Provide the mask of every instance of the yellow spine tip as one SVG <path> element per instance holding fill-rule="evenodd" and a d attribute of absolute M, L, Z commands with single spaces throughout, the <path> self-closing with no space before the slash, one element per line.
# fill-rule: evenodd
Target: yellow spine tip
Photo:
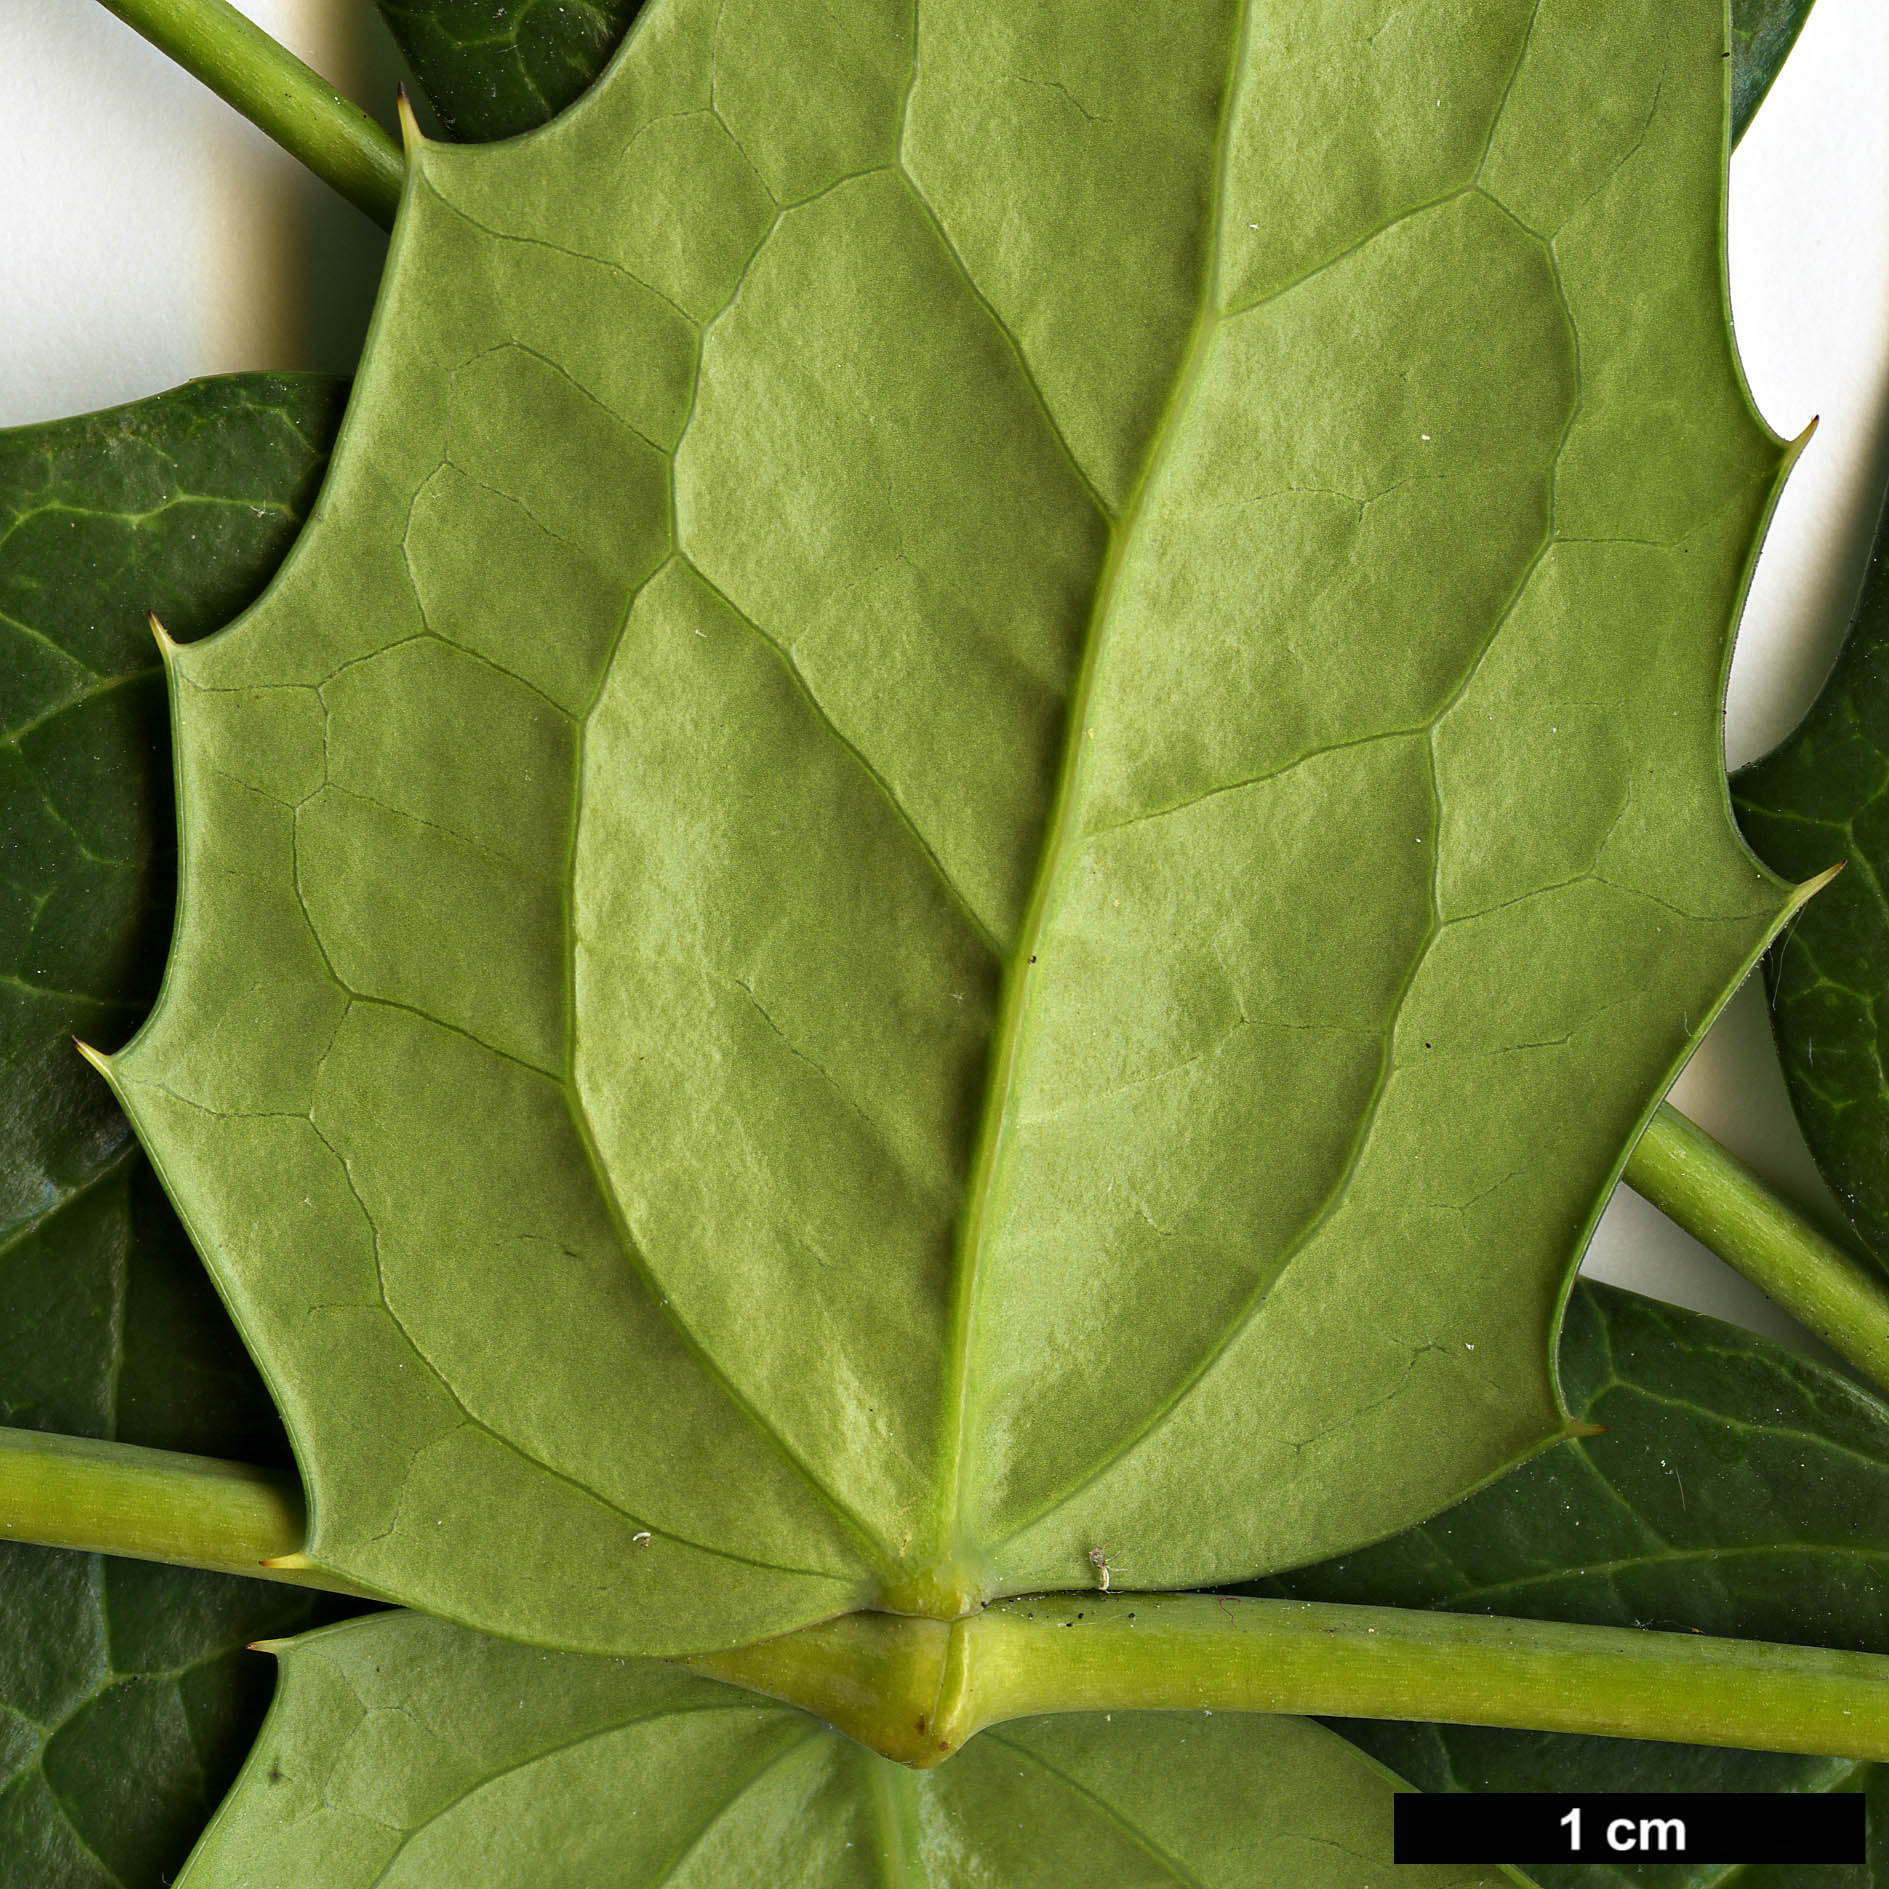
<path fill-rule="evenodd" d="M 424 146 L 425 139 L 417 122 L 406 88 L 403 83 L 397 89 L 396 106 L 403 148 L 409 160 Z"/>
<path fill-rule="evenodd" d="M 1786 471 L 1793 469 L 1817 431 L 1820 417 L 1814 415 L 1801 432 L 1794 438 L 1784 442 L 1784 467 Z"/>
<path fill-rule="evenodd" d="M 1569 1440 L 1588 1439 L 1603 1436 L 1609 1433 L 1609 1427 L 1589 1422 L 1571 1420 L 1564 1432 L 1564 1439 Z"/>
<path fill-rule="evenodd" d="M 79 1038 L 73 1037 L 73 1045 L 84 1060 L 110 1082 L 113 1078 L 112 1062 L 109 1056 L 97 1050 Z"/>
<path fill-rule="evenodd" d="M 314 1569 L 315 1563 L 305 1554 L 298 1551 L 263 1559 L 259 1565 L 267 1569 L 286 1571 L 304 1571 Z"/>
<path fill-rule="evenodd" d="M 288 1639 L 272 1638 L 248 1643 L 247 1650 L 276 1657 L 292 1643 Z"/>
<path fill-rule="evenodd" d="M 178 646 L 175 640 L 171 638 L 155 612 L 147 612 L 147 623 L 162 656 L 167 661 Z"/>
<path fill-rule="evenodd" d="M 1794 889 L 1791 903 L 1794 910 L 1800 908 L 1818 893 L 1827 887 L 1845 868 L 1847 861 L 1839 861 L 1823 872 L 1797 885 Z"/>

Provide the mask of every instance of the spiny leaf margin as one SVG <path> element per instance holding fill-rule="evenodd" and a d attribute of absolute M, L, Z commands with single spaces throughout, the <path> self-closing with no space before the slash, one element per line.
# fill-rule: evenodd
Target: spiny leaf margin
<path fill-rule="evenodd" d="M 317 1561 L 456 1617 L 574 1647 L 704 1647 L 871 1602 L 948 1612 L 985 1593 L 1086 1583 L 1102 1550 L 1131 1585 L 1184 1585 L 1309 1558 L 1427 1513 L 1560 1432 L 1549 1354 L 1563 1284 L 1638 1123 L 1788 904 L 1727 821 L 1717 731 L 1729 622 L 1785 457 L 1750 412 L 1725 333 L 1721 272 L 1723 17 L 1695 0 L 1594 39 L 1555 6 L 1433 4 L 1380 50 L 1255 14 L 1241 28 L 1236 111 L 1223 125 L 1203 16 L 1193 80 L 1106 7 L 1068 12 L 1097 69 L 1036 46 L 1042 81 L 1019 85 L 947 8 L 909 96 L 898 20 L 859 8 L 838 111 L 812 121 L 777 49 L 680 0 L 647 13 L 609 76 L 550 130 L 498 151 L 418 153 L 383 307 L 326 509 L 259 610 L 173 665 L 184 765 L 187 898 L 165 997 L 117 1080 L 242 1314 L 303 1447 Z M 1362 70 L 1391 90 L 1317 196 L 1298 196 L 1288 97 L 1322 127 Z M 1109 83 L 1160 93 L 1160 146 L 1090 107 Z M 1125 205 L 1146 258 L 1102 306 L 1084 244 L 1121 252 Z M 1040 219 L 1037 249 L 992 247 L 991 202 Z M 1434 593 L 1408 580 L 1444 542 L 1463 559 Z M 1213 173 L 1218 223 L 1173 216 Z M 1106 200 L 1086 223 L 1040 176 Z M 534 864 L 576 850 L 575 891 Z"/>

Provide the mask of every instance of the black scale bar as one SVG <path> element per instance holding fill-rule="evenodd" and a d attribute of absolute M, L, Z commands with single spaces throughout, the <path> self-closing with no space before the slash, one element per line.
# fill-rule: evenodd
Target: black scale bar
<path fill-rule="evenodd" d="M 1664 1794 L 1400 1793 L 1394 1801 L 1394 1860 L 1401 1863 L 1545 1864 L 1549 1863 L 1860 1864 L 1868 1859 L 1865 1797 L 1854 1792 L 1833 1794 L 1785 1793 Z"/>

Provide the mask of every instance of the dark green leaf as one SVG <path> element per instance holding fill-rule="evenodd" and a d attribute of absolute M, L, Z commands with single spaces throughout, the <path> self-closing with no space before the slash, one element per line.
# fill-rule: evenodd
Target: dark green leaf
<path fill-rule="evenodd" d="M 283 1447 L 269 1405 L 117 1111 L 71 1049 L 75 1033 L 109 1046 L 122 1038 L 150 999 L 170 926 L 172 831 L 165 705 L 146 610 L 158 612 L 182 639 L 211 630 L 258 593 L 311 501 L 340 410 L 340 386 L 312 378 L 250 376 L 195 384 L 129 408 L 0 434 L 0 1027 L 0 1299 L 0 1422 L 184 1448 Z"/>
<path fill-rule="evenodd" d="M 377 0 L 381 10 L 443 126 L 453 137 L 480 140 L 508 137 L 542 124 L 577 97 L 598 76 L 643 0 Z"/>
<path fill-rule="evenodd" d="M 548 1655 L 411 1614 L 393 1613 L 305 1638 L 284 1649 L 281 1697 L 240 1784 L 191 1863 L 184 1889 L 241 1889 L 273 1883 L 316 1889 L 599 1889 L 600 1884 L 660 1883 L 684 1889 L 1170 1889 L 1388 1889 L 1392 1784 L 1345 1743 L 1302 1720 L 1239 1714 L 1113 1714 L 1015 1721 L 980 1735 L 939 1769 L 913 1773 L 795 1711 L 657 1663 Z M 1395 1870 L 1398 1889 L 1500 1889 L 1494 1870 L 1408 1867 Z"/>
<path fill-rule="evenodd" d="M 1810 13 L 1812 0 L 1732 0 L 1732 143 L 1736 145 L 1756 113 Z"/>
<path fill-rule="evenodd" d="M 215 629 L 256 595 L 295 533 L 319 475 L 339 414 L 341 387 L 318 379 L 256 376 L 197 383 L 131 408 L 0 434 L 0 975 L 0 1116 L 8 1138 L 0 1163 L 0 1239 L 12 1237 L 85 1187 L 129 1142 L 122 1118 L 70 1050 L 74 1033 L 108 1046 L 122 1040 L 153 997 L 169 929 L 173 825 L 164 699 L 145 611 L 155 611 L 180 640 Z"/>
<path fill-rule="evenodd" d="M 1579 1284 L 1570 1303 L 1559 1362 L 1572 1409 L 1607 1433 L 1560 1446 L 1427 1524 L 1368 1550 L 1266 1582 L 1252 1591 L 1337 1601 L 1430 1607 L 1889 1652 L 1889 1408 L 1842 1376 L 1720 1322 L 1610 1288 Z M 1869 1790 L 1889 1805 L 1877 1768 L 1824 1759 L 1445 1726 L 1346 1723 L 1341 1728 L 1392 1769 L 1427 1790 Z M 1717 1883 L 1716 1868 L 1681 1874 L 1672 1869 L 1535 1869 L 1549 1889 L 1602 1889 L 1625 1883 Z M 1889 1828 L 1878 1821 L 1870 1870 L 1828 1875 L 1833 1889 L 1889 1884 Z M 1785 1889 L 1790 1872 L 1739 1875 L 1740 1889 Z"/>
<path fill-rule="evenodd" d="M 1868 1249 L 1889 1265 L 1889 1015 L 1882 1003 L 1889 986 L 1889 607 L 1889 512 L 1886 506 L 1847 640 L 1819 697 L 1797 729 L 1768 756 L 1739 773 L 1732 784 L 1738 817 L 1753 847 L 1778 871 L 1805 876 L 1846 860 L 1847 870 L 1807 905 L 1765 961 L 1774 1028 L 1794 1106 L 1812 1153 Z"/>
<path fill-rule="evenodd" d="M 314 1618 L 317 1603 L 299 1589 L 0 1543 L 0 1883 L 7 1889 L 153 1889 L 173 1876 L 246 1755 L 271 1693 L 271 1674 L 245 1646 L 260 1635 L 296 1630 Z"/>
<path fill-rule="evenodd" d="M 252 376 L 194 384 L 131 408 L 0 434 L 0 977 L 0 1277 L 9 1315 L 0 1329 L 0 1421 L 200 1449 L 243 1408 L 242 1431 L 276 1435 L 262 1396 L 116 1110 L 71 1049 L 75 1033 L 109 1046 L 123 1037 L 152 996 L 170 925 L 172 828 L 162 683 L 145 612 L 157 611 L 182 639 L 202 634 L 250 601 L 269 576 L 312 498 L 339 412 L 340 386 L 318 379 Z M 186 1349 L 181 1372 L 151 1364 L 160 1332 Z M 134 1296 L 137 1346 L 124 1338 Z"/>
<path fill-rule="evenodd" d="M 338 417 L 341 388 L 326 380 L 249 376 L 198 384 L 116 411 L 0 435 L 0 1077 L 0 1423 L 285 1463 L 287 1443 L 262 1385 L 122 1118 L 72 1052 L 72 1034 L 115 1043 L 150 999 L 169 926 L 171 830 L 169 748 L 148 608 L 184 638 L 213 629 L 260 590 L 307 509 Z M 270 1690 L 267 1671 L 241 1648 L 258 1634 L 291 1630 L 312 1618 L 308 1595 L 259 1583 L 0 1545 L 0 1884 L 6 1889 L 155 1889 L 178 1865 L 245 1752 Z"/>

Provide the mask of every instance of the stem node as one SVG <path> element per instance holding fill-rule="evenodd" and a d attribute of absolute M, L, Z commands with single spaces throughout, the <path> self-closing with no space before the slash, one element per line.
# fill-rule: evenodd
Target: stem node
<path fill-rule="evenodd" d="M 807 1710 L 888 1757 L 919 1768 L 940 1763 L 980 1729 L 1022 1716 L 1127 1710 L 1246 1711 L 1446 1722 L 1889 1760 L 1889 1657 L 1684 1634 L 1398 1609 L 1207 1595 L 1120 1595 L 1009 1601 L 952 1622 L 856 1613 L 760 1644 L 680 1662 Z"/>

